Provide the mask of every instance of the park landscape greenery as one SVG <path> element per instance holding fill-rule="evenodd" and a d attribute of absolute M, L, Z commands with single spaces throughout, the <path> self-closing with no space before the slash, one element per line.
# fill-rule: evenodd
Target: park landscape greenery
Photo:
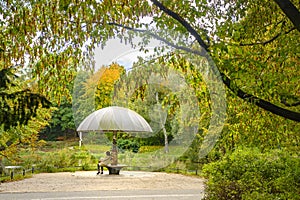
<path fill-rule="evenodd" d="M 166 0 L 161 1 L 115 0 L 43 0 L 39 1 L 29 0 L 22 1 L 0 0 L 1 19 L 0 70 L 1 77 L 0 88 L 1 121 L 0 138 L 0 162 L 31 164 L 29 160 L 36 162 L 52 171 L 54 166 L 77 166 L 80 159 L 82 168 L 87 169 L 94 158 L 87 152 L 69 147 L 60 151 L 52 152 L 46 146 L 54 143 L 44 141 L 76 137 L 76 125 L 93 110 L 111 105 L 115 101 L 121 101 L 144 116 L 148 120 L 152 119 L 144 105 L 161 105 L 168 113 L 165 125 L 155 136 L 147 139 L 135 139 L 126 134 L 120 137 L 120 145 L 134 151 L 140 146 L 141 151 L 154 151 L 150 147 L 164 146 L 167 138 L 170 142 L 181 136 L 180 121 L 176 116 L 183 104 L 178 101 L 180 94 L 161 86 L 151 87 L 144 81 L 149 73 L 166 77 L 174 70 L 183 75 L 193 90 L 202 115 L 198 122 L 200 127 L 196 136 L 189 148 L 175 163 L 188 169 L 201 168 L 207 180 L 206 199 L 299 199 L 300 193 L 299 135 L 300 131 L 300 86 L 299 81 L 300 73 L 299 60 L 300 6 L 299 1 L 275 1 L 213 0 L 180 1 Z M 226 89 L 226 119 L 222 132 L 212 150 L 204 157 L 198 157 L 199 148 L 208 128 L 212 105 L 207 84 L 191 62 L 190 57 L 201 59 L 209 57 L 208 62 L 213 62 Z M 162 54 L 163 48 L 156 47 L 157 55 L 149 61 L 139 59 L 130 73 L 125 73 L 125 69 L 115 63 L 109 66 L 105 66 L 95 72 L 92 59 L 95 46 L 105 46 L 107 39 L 115 38 L 132 45 L 143 52 L 152 37 L 164 43 L 169 52 Z M 142 83 L 131 97 L 126 95 L 136 82 Z M 143 41 L 137 44 L 133 41 L 136 36 L 142 37 Z M 125 161 L 130 152 L 121 156 Z M 157 96 L 147 95 L 156 90 Z M 74 107 L 76 119 L 72 116 Z M 151 23 L 144 20 L 147 16 Z M 95 95 L 94 99 L 86 98 Z"/>

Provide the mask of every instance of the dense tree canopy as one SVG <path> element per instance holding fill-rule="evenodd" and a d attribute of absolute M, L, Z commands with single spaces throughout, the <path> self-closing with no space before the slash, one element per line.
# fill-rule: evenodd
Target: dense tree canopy
<path fill-rule="evenodd" d="M 29 120 L 37 115 L 37 111 L 39 107 L 49 108 L 51 104 L 45 97 L 33 91 L 32 92 L 28 86 L 22 82 L 22 78 L 16 75 L 16 69 L 12 67 L 8 67 L 10 68 L 0 70 L 0 129 L 7 130 L 12 127 L 20 125 L 27 124 Z"/>
<path fill-rule="evenodd" d="M 27 65 L 32 70 L 28 71 L 38 84 L 40 92 L 44 93 L 50 97 L 58 97 L 65 93 L 64 83 L 68 82 L 74 75 L 73 71 L 79 66 L 89 66 L 93 50 L 96 45 L 104 45 L 108 38 L 118 37 L 128 43 L 138 34 L 144 34 L 143 30 L 175 47 L 184 49 L 202 55 L 206 54 L 204 50 L 211 56 L 221 72 L 224 84 L 239 97 L 262 108 L 289 119 L 299 121 L 299 108 L 291 105 L 298 105 L 299 100 L 297 76 L 299 78 L 299 58 L 297 54 L 299 50 L 299 35 L 298 24 L 299 2 L 286 0 L 281 3 L 277 1 L 204 1 L 182 1 L 175 4 L 168 0 L 160 2 L 155 0 L 150 1 L 99 1 L 95 0 L 79 1 L 72 0 L 60 1 L 56 0 L 32 1 L 1 1 L 1 48 L 0 57 L 2 70 L 14 64 Z M 267 66 L 277 74 L 266 74 L 261 70 Z M 139 29 L 133 34 L 126 34 L 126 29 Z M 198 49 L 190 48 L 194 40 L 199 44 Z M 141 20 L 145 17 L 151 17 L 151 22 L 147 24 Z M 236 78 L 241 72 L 249 78 L 242 79 Z M 160 30 L 175 30 L 170 34 Z M 279 89 L 273 81 L 282 83 Z M 294 10 L 289 10 L 284 3 L 288 4 Z M 252 84 L 256 84 L 256 89 L 252 90 Z M 242 61 L 247 58 L 247 62 Z M 143 41 L 147 43 L 147 39 Z"/>
<path fill-rule="evenodd" d="M 2 157 L 11 158 L 13 157 L 17 159 L 17 153 L 20 147 L 25 146 L 34 149 L 41 144 L 38 140 L 38 133 L 47 123 L 47 121 L 50 117 L 51 108 L 50 110 L 51 103 L 43 96 L 37 93 L 34 88 L 27 85 L 29 83 L 20 74 L 17 67 L 11 67 L 0 70 L 0 167 L 2 167 Z"/>
<path fill-rule="evenodd" d="M 159 40 L 169 47 L 175 48 L 203 57 L 210 57 L 210 62 L 214 62 L 221 74 L 223 82 L 235 96 L 285 118 L 300 121 L 299 112 L 299 35 L 297 15 L 300 2 L 284 0 L 292 8 L 292 12 L 278 1 L 200 1 L 182 1 L 175 4 L 171 1 L 167 0 L 160 2 L 155 0 L 149 1 L 98 1 L 94 0 L 80 1 L 71 0 L 61 1 L 56 0 L 32 1 L 11 1 L 0 1 L 1 7 L 1 34 L 0 59 L 1 69 L 5 70 L 14 65 L 22 66 L 32 85 L 37 86 L 37 92 L 46 95 L 49 99 L 58 101 L 62 95 L 69 97 L 69 91 L 66 86 L 74 77 L 76 70 L 83 67 L 90 68 L 94 47 L 98 45 L 104 46 L 107 40 L 116 37 L 141 49 L 148 43 L 151 37 Z M 144 37 L 143 41 L 137 45 L 133 41 L 136 36 Z M 160 56 L 160 62 L 165 62 L 164 56 Z M 78 116 L 84 116 L 83 112 L 77 112 Z M 10 86 L 11 93 L 15 89 Z M 174 55 L 175 61 L 179 55 Z M 95 105 L 87 103 L 88 107 Z M 142 20 L 147 17 L 148 21 Z M 92 84 L 87 83 L 87 87 Z"/>
<path fill-rule="evenodd" d="M 229 169 L 229 174 L 235 178 L 230 182 L 212 165 L 211 172 L 221 174 L 220 192 L 231 191 L 226 193 L 235 195 L 240 183 L 247 193 L 249 183 L 253 182 L 254 190 L 258 192 L 256 184 L 260 185 L 261 181 L 251 175 L 253 166 L 264 174 L 268 171 L 272 173 L 278 170 L 283 171 L 289 161 L 283 156 L 282 165 L 274 162 L 275 167 L 268 169 L 265 159 L 257 158 L 254 163 L 259 163 L 258 168 L 243 157 L 234 163 L 234 158 L 238 158 L 240 146 L 252 149 L 246 151 L 246 158 L 252 155 L 253 147 L 265 153 L 271 150 L 286 151 L 293 159 L 299 157 L 300 122 L 300 60 L 300 1 L 296 0 L 180 0 L 38 0 L 0 0 L 0 125 L 0 159 L 13 155 L 19 145 L 31 145 L 33 149 L 37 144 L 37 135 L 41 128 L 46 125 L 45 119 L 49 119 L 49 101 L 59 104 L 62 98 L 71 100 L 76 126 L 95 108 L 95 101 L 99 104 L 99 108 L 110 104 L 112 85 L 123 71 L 119 68 L 93 73 L 93 55 L 96 46 L 104 47 L 109 39 L 116 39 L 141 51 L 147 51 L 146 47 L 153 38 L 164 44 L 154 48 L 155 53 L 150 61 L 141 60 L 133 66 L 140 69 L 129 71 L 126 80 L 121 80 L 114 94 L 118 92 L 128 105 L 132 106 L 147 118 L 153 121 L 160 117 L 147 115 L 153 107 L 152 114 L 161 114 L 155 110 L 161 104 L 167 108 L 168 115 L 165 129 L 174 141 L 181 141 L 185 131 L 178 125 L 186 123 L 183 118 L 175 118 L 184 103 L 178 103 L 178 98 L 182 93 L 167 90 L 160 85 L 151 89 L 148 79 L 150 68 L 146 65 L 155 63 L 153 71 L 165 78 L 170 75 L 169 66 L 185 74 L 187 82 L 194 90 L 201 113 L 197 122 L 200 128 L 184 156 L 193 162 L 215 161 L 234 150 L 233 158 L 221 160 L 220 171 Z M 226 88 L 226 123 L 221 125 L 222 133 L 219 137 L 212 134 L 214 149 L 201 153 L 202 146 L 208 146 L 210 141 L 205 140 L 213 115 L 222 118 L 223 112 L 211 112 L 215 105 L 211 98 L 221 98 L 208 87 L 215 86 L 213 81 L 208 82 L 203 78 L 212 71 Z M 274 183 L 286 184 L 283 180 L 300 180 L 292 169 L 287 174 L 286 179 L 267 178 Z M 24 75 L 21 79 L 15 78 L 16 73 L 11 66 L 18 67 Z M 235 167 L 241 176 L 246 175 L 245 179 L 237 179 L 231 166 Z M 65 122 L 70 122 L 71 105 L 67 103 L 67 118 Z M 66 86 L 74 80 L 74 92 Z M 200 70 L 196 71 L 194 60 L 198 60 Z M 156 90 L 156 95 L 146 96 L 147 88 L 150 93 Z M 135 93 L 129 93 L 127 86 L 135 88 Z M 279 191 L 280 185 L 275 184 L 275 193 Z M 273 191 L 266 185 L 266 194 Z M 68 128 L 68 123 L 58 123 Z M 244 169 L 250 169 L 251 173 L 245 173 Z M 276 153 L 269 159 L 278 158 Z M 95 90 L 97 86 L 106 90 Z M 211 71 L 204 69 L 207 64 Z M 187 115 L 194 114 L 185 110 Z M 226 165 L 228 161 L 234 165 Z M 211 187 L 212 191 L 219 187 Z M 143 38 L 137 42 L 137 38 Z"/>

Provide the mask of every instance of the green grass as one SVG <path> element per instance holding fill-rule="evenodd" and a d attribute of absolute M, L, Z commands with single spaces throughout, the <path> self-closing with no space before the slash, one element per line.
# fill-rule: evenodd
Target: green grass
<path fill-rule="evenodd" d="M 31 178 L 32 176 L 31 174 L 27 174 L 24 176 L 21 174 L 18 174 L 14 175 L 13 181 L 10 176 L 10 175 L 5 176 L 1 177 L 0 178 L 0 183 L 14 181 L 22 180 L 26 178 Z"/>
<path fill-rule="evenodd" d="M 184 153 L 185 149 L 180 147 L 169 146 L 169 153 L 165 153 L 163 147 L 157 150 L 149 152 L 141 153 L 134 153 L 130 152 L 120 153 L 118 157 L 119 161 L 119 163 L 125 164 L 131 166 L 143 167 L 144 168 L 148 167 L 152 170 L 159 170 L 162 168 L 169 166 L 170 164 L 175 162 L 178 158 L 180 156 Z"/>
<path fill-rule="evenodd" d="M 111 146 L 107 145 L 102 145 L 90 144 L 86 144 L 88 145 L 83 145 L 82 148 L 83 149 L 87 150 L 92 153 L 95 154 L 103 154 L 107 151 L 111 149 Z"/>
<path fill-rule="evenodd" d="M 90 170 L 97 170 L 97 162 L 99 158 L 104 156 L 106 151 L 111 149 L 111 145 L 101 144 L 100 145 L 94 144 L 86 144 L 80 147 L 79 147 L 77 142 L 71 141 L 58 141 L 56 142 L 47 142 L 47 144 L 33 152 L 26 149 L 19 152 L 19 159 L 18 163 L 8 163 L 15 165 L 22 165 L 24 168 L 29 169 L 34 165 L 39 172 L 56 172 L 67 171 Z M 164 170 L 164 168 L 175 162 L 185 151 L 182 147 L 172 146 L 169 147 L 169 153 L 165 154 L 163 146 L 142 146 L 140 153 L 135 153 L 128 151 L 123 151 L 118 153 L 118 163 L 130 166 L 125 170 L 142 170 L 159 171 Z M 185 164 L 177 161 L 177 166 L 171 168 L 178 168 L 178 166 L 185 168 Z"/>

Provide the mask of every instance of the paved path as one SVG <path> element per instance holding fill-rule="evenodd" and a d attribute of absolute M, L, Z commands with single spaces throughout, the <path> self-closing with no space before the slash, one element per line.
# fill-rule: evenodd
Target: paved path
<path fill-rule="evenodd" d="M 95 172 L 53 173 L 37 174 L 30 178 L 20 181 L 5 183 L 0 184 L 0 200 L 25 199 L 35 199 L 51 200 L 104 199 L 118 199 L 122 200 L 129 199 L 139 199 L 144 200 L 157 199 L 172 199 L 176 200 L 181 199 L 198 200 L 202 198 L 204 193 L 204 180 L 197 177 L 186 176 L 178 174 L 172 174 L 156 172 L 145 172 L 121 171 L 121 175 L 110 175 L 106 174 L 98 176 L 97 177 Z"/>
<path fill-rule="evenodd" d="M 145 190 L 135 190 L 119 191 L 115 190 L 109 191 L 89 191 L 67 192 L 54 192 L 32 193 L 33 192 L 25 193 L 6 193 L 0 194 L 1 200 L 20 200 L 18 199 L 27 200 L 93 200 L 98 199 L 103 200 L 109 200 L 113 199 L 118 200 L 174 200 L 199 200 L 204 196 L 197 190 L 170 190 L 152 190 L 151 191 Z"/>

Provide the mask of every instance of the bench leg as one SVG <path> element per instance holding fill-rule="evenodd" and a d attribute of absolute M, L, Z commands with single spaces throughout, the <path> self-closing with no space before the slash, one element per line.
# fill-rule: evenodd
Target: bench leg
<path fill-rule="evenodd" d="M 119 175 L 120 169 L 118 168 L 114 168 L 108 167 L 109 173 L 110 175 L 114 174 L 115 175 Z"/>

